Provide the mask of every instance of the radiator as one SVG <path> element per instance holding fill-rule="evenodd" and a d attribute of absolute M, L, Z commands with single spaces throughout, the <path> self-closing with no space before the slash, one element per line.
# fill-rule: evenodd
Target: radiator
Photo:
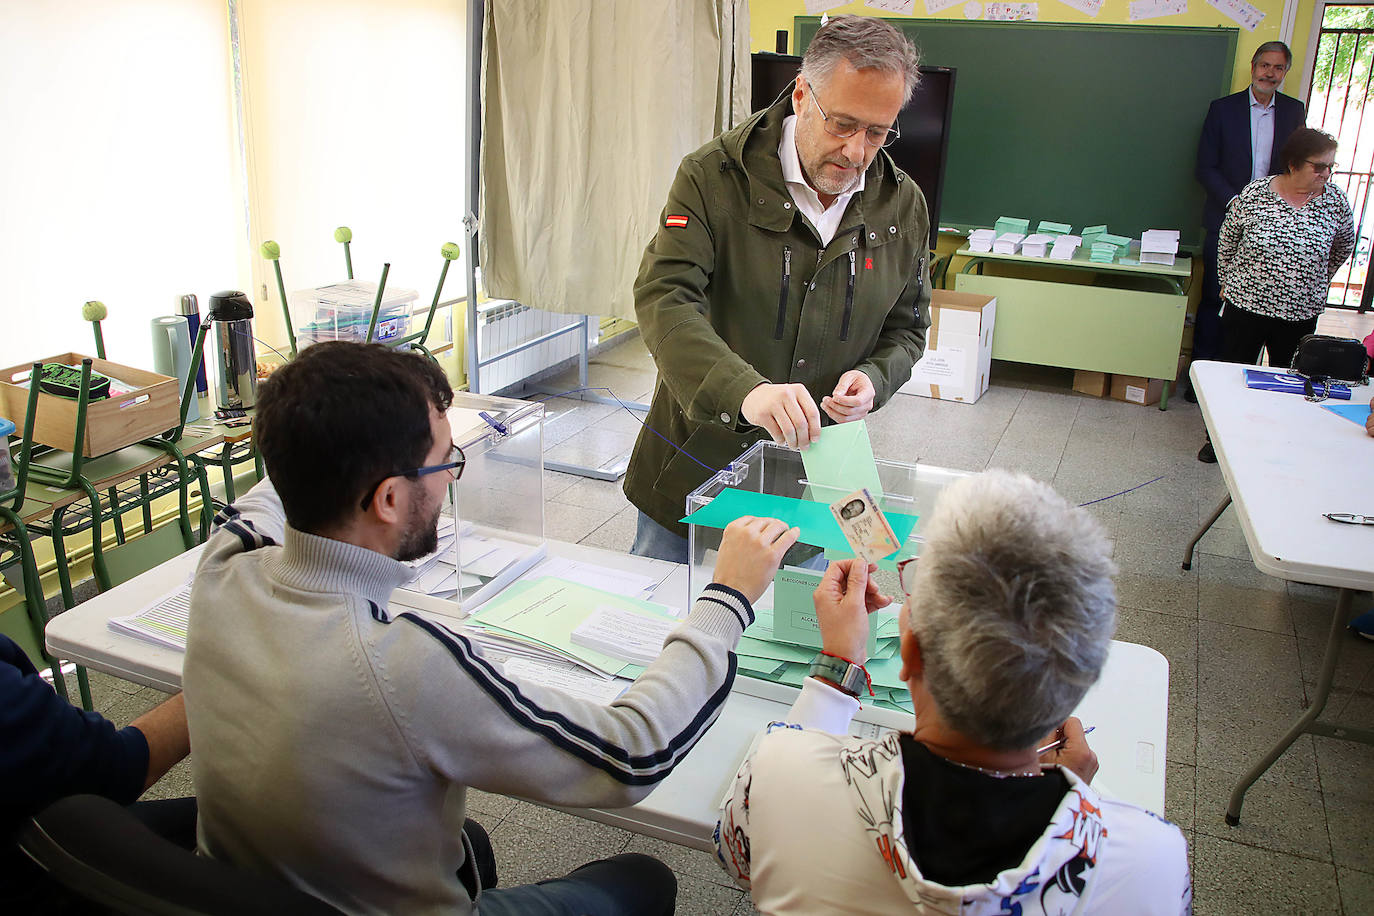
<path fill-rule="evenodd" d="M 500 299 L 481 302 L 477 307 L 479 379 L 479 390 L 484 393 L 494 393 L 518 384 L 568 359 L 578 357 L 581 316 L 543 312 L 513 301 Z M 501 356 L 537 338 L 566 327 L 568 332 L 508 356 Z M 594 323 L 589 330 L 589 346 L 595 342 L 596 328 Z"/>

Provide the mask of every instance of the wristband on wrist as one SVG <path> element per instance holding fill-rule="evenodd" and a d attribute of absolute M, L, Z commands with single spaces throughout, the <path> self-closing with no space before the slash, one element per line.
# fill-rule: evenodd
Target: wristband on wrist
<path fill-rule="evenodd" d="M 871 678 L 863 665 L 855 663 L 844 657 L 823 650 L 813 659 L 808 675 L 815 677 L 823 677 L 837 684 L 840 689 L 857 697 L 861 690 L 866 689 L 869 696 L 875 696 L 872 686 Z"/>

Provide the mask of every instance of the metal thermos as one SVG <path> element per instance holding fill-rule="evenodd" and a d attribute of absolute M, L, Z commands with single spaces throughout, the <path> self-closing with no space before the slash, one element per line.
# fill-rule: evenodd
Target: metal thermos
<path fill-rule="evenodd" d="M 222 291 L 211 296 L 207 319 L 214 323 L 214 363 L 216 367 L 216 401 L 221 409 L 254 407 L 256 398 L 256 364 L 252 322 L 253 308 L 247 296 L 240 291 Z"/>

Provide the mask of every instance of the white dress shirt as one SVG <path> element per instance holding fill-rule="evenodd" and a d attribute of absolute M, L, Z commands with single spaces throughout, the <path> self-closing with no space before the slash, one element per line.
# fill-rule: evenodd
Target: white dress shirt
<path fill-rule="evenodd" d="M 800 213 L 808 219 L 816 230 L 823 245 L 828 245 L 834 237 L 852 196 L 864 188 L 864 174 L 860 173 L 858 184 L 849 191 L 837 196 L 828 208 L 822 205 L 816 192 L 806 181 L 800 162 L 795 137 L 797 115 L 790 115 L 785 120 L 778 152 L 786 185 L 790 194 Z"/>
<path fill-rule="evenodd" d="M 1267 105 L 1262 104 L 1256 99 L 1252 87 L 1249 91 L 1250 99 L 1250 111 L 1252 162 L 1252 170 L 1251 181 L 1268 176 L 1272 158 L 1275 129 L 1275 98 L 1271 96 Z"/>

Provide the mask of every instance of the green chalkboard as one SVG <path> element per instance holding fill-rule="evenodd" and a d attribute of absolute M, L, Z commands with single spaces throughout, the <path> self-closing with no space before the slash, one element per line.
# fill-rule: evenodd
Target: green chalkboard
<path fill-rule="evenodd" d="M 1203 191 L 1193 176 L 1198 136 L 1210 101 L 1229 92 L 1237 44 L 1237 29 L 902 19 L 889 19 L 922 49 L 922 64 L 957 68 L 940 225 L 989 226 L 1001 215 L 1069 222 L 1076 228 L 1105 223 L 1116 234 L 1138 237 L 1145 228 L 1180 229 L 1184 245 L 1200 244 Z M 819 27 L 818 17 L 796 17 L 796 48 L 802 53 Z"/>

